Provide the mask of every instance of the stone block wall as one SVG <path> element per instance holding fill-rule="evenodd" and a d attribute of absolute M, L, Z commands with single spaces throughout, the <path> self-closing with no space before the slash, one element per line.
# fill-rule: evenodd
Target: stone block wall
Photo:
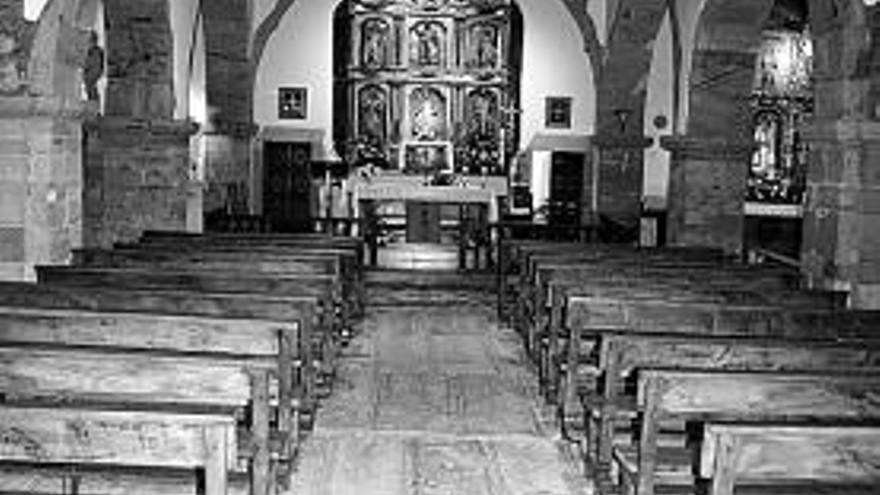
<path fill-rule="evenodd" d="M 108 83 L 105 110 L 107 116 L 126 116 L 145 119 L 171 119 L 174 108 L 173 77 L 173 40 L 168 19 L 168 0 L 104 0 L 107 20 L 107 75 Z"/>
<path fill-rule="evenodd" d="M 33 266 L 37 264 L 63 264 L 69 261 L 70 249 L 81 246 L 82 178 L 79 145 L 81 138 L 81 125 L 75 111 L 62 111 L 58 101 L 24 97 L 0 99 L 0 167 L 0 280 L 31 280 L 35 278 Z"/>
<path fill-rule="evenodd" d="M 741 253 L 743 244 L 744 192 L 746 188 L 747 170 L 746 164 L 752 149 L 752 143 L 737 143 L 719 140 L 712 140 L 678 137 L 669 137 L 662 140 L 663 147 L 672 152 L 668 201 L 667 243 L 671 245 L 718 247 L 729 253 Z"/>
<path fill-rule="evenodd" d="M 815 125 L 808 130 L 807 135 L 812 144 L 807 197 L 804 214 L 804 242 L 801 255 L 804 273 L 809 286 L 851 291 L 851 305 L 861 308 L 880 309 L 880 199 L 880 170 L 876 165 L 880 159 L 880 123 L 864 121 L 838 122 L 834 124 Z"/>
<path fill-rule="evenodd" d="M 196 129 L 190 123 L 171 121 L 148 121 L 138 122 L 112 118 L 102 120 L 88 127 L 87 138 L 88 157 L 85 165 L 84 244 L 90 247 L 110 247 L 115 242 L 130 242 L 136 240 L 145 229 L 186 230 L 191 171 L 189 139 Z"/>
<path fill-rule="evenodd" d="M 639 222 L 643 192 L 644 174 L 644 149 L 651 144 L 651 139 L 633 135 L 621 136 L 597 136 L 592 139 L 593 146 L 598 149 L 599 162 L 597 192 L 598 213 L 603 216 L 630 229 L 636 228 Z"/>
<path fill-rule="evenodd" d="M 205 167 L 207 187 L 205 198 L 205 213 L 221 210 L 247 214 L 254 206 L 253 198 L 249 197 L 251 178 L 252 139 L 256 132 L 252 122 L 253 81 L 250 31 L 240 27 L 251 25 L 252 9 L 247 0 L 216 0 L 204 3 L 204 26 L 207 55 L 206 62 L 206 96 L 211 115 L 205 130 Z"/>

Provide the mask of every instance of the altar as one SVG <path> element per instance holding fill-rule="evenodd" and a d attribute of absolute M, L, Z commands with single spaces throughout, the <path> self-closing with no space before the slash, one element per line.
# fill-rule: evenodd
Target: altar
<path fill-rule="evenodd" d="M 462 257 L 470 249 L 477 250 L 490 244 L 489 224 L 499 221 L 499 199 L 507 196 L 507 178 L 494 176 L 460 178 L 458 182 L 450 185 L 434 185 L 425 183 L 425 178 L 400 174 L 392 174 L 375 177 L 352 184 L 353 202 L 357 207 L 356 215 L 361 218 L 365 229 L 364 235 L 368 242 L 377 246 L 399 243 L 446 244 L 458 245 Z"/>

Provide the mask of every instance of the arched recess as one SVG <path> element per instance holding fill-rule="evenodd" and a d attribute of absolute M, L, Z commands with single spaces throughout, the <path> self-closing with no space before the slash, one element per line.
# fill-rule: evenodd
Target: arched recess
<path fill-rule="evenodd" d="M 747 96 L 751 93 L 754 76 L 756 55 L 761 42 L 761 32 L 774 4 L 774 0 L 706 0 L 698 21 L 691 59 L 692 64 L 689 81 L 687 134 L 692 137 L 707 138 L 723 138 L 729 140 L 745 142 L 751 140 L 752 116 Z"/>

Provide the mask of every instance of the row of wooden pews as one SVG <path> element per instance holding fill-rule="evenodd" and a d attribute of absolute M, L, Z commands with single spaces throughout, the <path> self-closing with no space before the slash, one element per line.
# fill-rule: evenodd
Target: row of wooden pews
<path fill-rule="evenodd" d="M 0 493 L 144 494 L 273 495 L 285 486 L 304 431 L 313 423 L 320 401 L 331 388 L 336 357 L 363 311 L 362 241 L 307 234 L 192 234 L 147 231 L 136 244 L 75 251 L 73 266 L 37 266 L 38 284 L 0 282 Z"/>
<path fill-rule="evenodd" d="M 845 293 L 801 289 L 799 274 L 788 268 L 745 265 L 711 248 L 676 248 L 640 249 L 626 246 L 571 244 L 524 241 L 511 243 L 499 254 L 499 312 L 517 330 L 536 369 L 543 397 L 556 409 L 564 437 L 579 444 L 586 468 L 602 494 L 692 494 L 731 495 L 735 493 L 776 494 L 875 494 L 880 483 L 880 384 L 880 312 L 847 310 Z"/>

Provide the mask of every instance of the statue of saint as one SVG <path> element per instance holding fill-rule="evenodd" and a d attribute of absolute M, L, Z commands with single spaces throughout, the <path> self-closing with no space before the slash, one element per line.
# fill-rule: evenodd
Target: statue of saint
<path fill-rule="evenodd" d="M 417 66 L 426 67 L 442 66 L 444 53 L 443 44 L 443 28 L 441 24 L 434 22 L 427 22 L 419 25 L 414 28 L 411 34 L 412 51 L 411 52 L 411 62 Z"/>
<path fill-rule="evenodd" d="M 363 64 L 368 67 L 380 67 L 385 65 L 385 48 L 387 40 L 387 25 L 380 20 L 371 20 L 364 24 L 363 30 L 363 46 L 362 50 L 363 56 Z"/>
<path fill-rule="evenodd" d="M 98 45 L 98 33 L 92 30 L 89 35 L 89 46 L 83 66 L 83 81 L 85 88 L 88 101 L 99 102 L 100 98 L 97 85 L 104 73 L 105 57 L 104 50 Z"/>

